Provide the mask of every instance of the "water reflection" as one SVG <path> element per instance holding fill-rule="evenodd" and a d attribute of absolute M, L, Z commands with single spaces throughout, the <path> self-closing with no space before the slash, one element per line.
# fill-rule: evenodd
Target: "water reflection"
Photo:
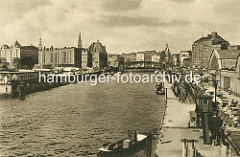
<path fill-rule="evenodd" d="M 129 83 L 123 84 L 110 79 L 110 83 L 100 84 L 91 87 L 88 82 L 77 84 L 72 84 L 47 91 L 32 94 L 27 96 L 24 101 L 18 100 L 1 100 L 0 105 L 1 119 L 0 138 L 1 156 L 19 156 L 23 155 L 34 156 L 46 155 L 59 156 L 96 156 L 97 150 L 104 143 L 109 142 L 113 143 L 127 136 L 127 130 L 135 130 L 140 133 L 157 131 L 160 125 L 163 112 L 163 97 L 155 94 L 154 89 L 155 83 L 138 83 L 140 84 Z M 146 156 L 146 149 L 143 149 L 132 155 L 134 157 Z M 154 149 L 154 141 L 152 147 Z"/>

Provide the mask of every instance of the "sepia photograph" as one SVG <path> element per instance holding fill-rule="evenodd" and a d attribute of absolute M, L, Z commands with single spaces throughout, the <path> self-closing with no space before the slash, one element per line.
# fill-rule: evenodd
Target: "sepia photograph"
<path fill-rule="evenodd" d="M 240 157 L 240 4 L 240 0 L 0 0 L 0 151 L 0 157 L 153 157 Z"/>

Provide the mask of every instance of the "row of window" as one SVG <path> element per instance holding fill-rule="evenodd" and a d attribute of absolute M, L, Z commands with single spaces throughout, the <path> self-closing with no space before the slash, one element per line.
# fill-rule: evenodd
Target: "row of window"
<path fill-rule="evenodd" d="M 50 58 L 46 57 L 46 54 L 43 54 L 42 59 L 43 57 L 43 61 L 44 63 L 49 62 L 47 60 L 49 59 L 51 63 L 55 63 L 53 62 L 57 63 L 58 61 L 58 53 L 51 53 L 50 56 Z M 67 53 L 68 52 L 63 52 L 63 63 L 67 63 L 67 55 L 68 57 Z M 69 61 L 71 64 L 72 60 L 72 54 L 70 50 L 69 55 Z"/>
<path fill-rule="evenodd" d="M 0 57 L 5 58 L 6 58 L 8 62 L 13 62 L 14 57 L 15 58 L 18 58 L 19 56 L 19 50 L 16 49 L 15 51 L 15 55 L 11 49 L 10 52 L 10 53 L 5 50 L 0 52 Z"/>

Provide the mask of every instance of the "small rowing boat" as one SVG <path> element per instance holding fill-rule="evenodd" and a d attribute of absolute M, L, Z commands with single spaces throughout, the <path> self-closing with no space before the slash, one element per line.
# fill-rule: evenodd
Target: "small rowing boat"
<path fill-rule="evenodd" d="M 134 131 L 134 136 L 131 136 L 125 139 L 124 139 L 112 144 L 108 143 L 103 145 L 103 147 L 99 148 L 99 150 L 98 157 L 105 157 L 109 156 L 113 157 L 117 156 L 121 157 L 126 156 L 133 152 L 137 150 L 142 146 L 146 144 L 146 141 L 148 136 L 142 134 L 138 134 L 135 132 Z"/>

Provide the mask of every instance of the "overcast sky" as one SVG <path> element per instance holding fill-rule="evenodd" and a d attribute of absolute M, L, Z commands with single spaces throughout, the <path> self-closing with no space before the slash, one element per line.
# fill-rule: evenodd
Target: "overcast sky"
<path fill-rule="evenodd" d="M 87 47 L 94 41 L 100 40 L 107 48 L 108 53 L 114 53 L 133 52 L 147 50 L 163 50 L 167 42 L 172 53 L 176 53 L 182 50 L 190 50 L 192 43 L 203 35 L 205 36 L 215 30 L 220 35 L 232 44 L 240 44 L 240 0 L 147 0 L 1 0 L 0 3 L 0 44 L 12 44 L 17 39 L 21 45 L 28 45 L 32 44 L 37 46 L 40 35 L 44 46 L 48 47 L 52 44 L 54 47 L 77 46 L 78 36 L 80 30 L 82 34 L 83 46 Z"/>

